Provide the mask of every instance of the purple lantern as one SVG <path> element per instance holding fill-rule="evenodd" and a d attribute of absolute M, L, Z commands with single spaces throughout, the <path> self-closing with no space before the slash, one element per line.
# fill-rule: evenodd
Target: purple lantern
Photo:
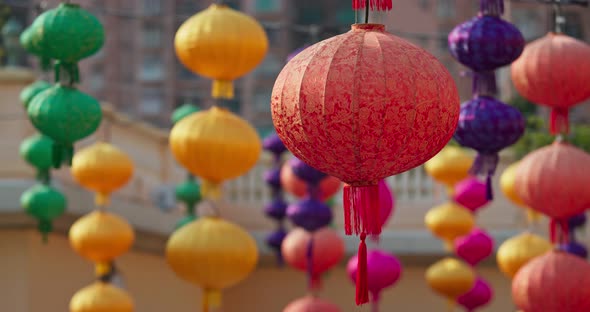
<path fill-rule="evenodd" d="M 486 205 L 489 201 L 487 198 L 487 189 L 486 184 L 473 177 L 469 177 L 455 185 L 455 190 L 453 196 L 455 201 L 466 208 L 474 212 Z"/>
<path fill-rule="evenodd" d="M 267 216 L 276 220 L 280 222 L 281 221 L 285 218 L 286 214 L 287 206 L 288 206 L 284 199 L 280 198 L 275 198 L 270 203 L 265 206 L 264 211 Z"/>
<path fill-rule="evenodd" d="M 273 168 L 266 171 L 263 176 L 264 181 L 274 189 L 278 189 L 281 188 L 280 173 L 281 173 L 280 168 Z"/>
<path fill-rule="evenodd" d="M 471 170 L 471 174 L 475 175 L 480 174 L 487 175 L 487 197 L 490 201 L 493 197 L 491 179 L 496 169 L 499 159 L 498 152 L 507 147 L 517 142 L 520 137 L 524 134 L 525 126 L 525 119 L 518 109 L 501 102 L 489 96 L 481 96 L 477 95 L 471 100 L 463 104 L 462 103 L 458 126 L 455 132 L 454 137 L 457 142 L 463 146 L 476 150 L 478 154 Z"/>
<path fill-rule="evenodd" d="M 288 150 L 280 139 L 277 134 L 272 134 L 268 136 L 263 140 L 263 149 L 272 153 L 276 156 L 280 155 Z"/>
<path fill-rule="evenodd" d="M 266 239 L 266 243 L 275 253 L 279 264 L 282 264 L 283 262 L 281 250 L 283 241 L 287 235 L 287 232 L 281 227 L 267 235 Z"/>
<path fill-rule="evenodd" d="M 471 265 L 474 266 L 492 254 L 494 242 L 492 238 L 485 232 L 479 229 L 475 229 L 465 236 L 457 238 L 454 243 L 456 254 L 461 258 Z"/>
<path fill-rule="evenodd" d="M 500 18 L 504 10 L 504 0 L 481 0 L 479 15 L 453 29 L 449 35 L 448 40 L 450 52 L 457 61 L 470 68 L 476 71 L 492 71 L 498 68 L 508 65 L 517 59 L 523 51 L 525 46 L 525 39 L 519 30 L 513 25 L 505 21 Z"/>
<path fill-rule="evenodd" d="M 308 197 L 294 204 L 289 205 L 287 209 L 287 216 L 295 225 L 304 229 L 309 232 L 313 232 L 321 228 L 330 224 L 332 220 L 332 211 L 326 204 L 312 197 Z"/>
<path fill-rule="evenodd" d="M 569 229 L 571 230 L 580 227 L 584 226 L 586 223 L 586 214 L 584 213 L 582 213 L 572 217 L 568 220 Z"/>
<path fill-rule="evenodd" d="M 310 166 L 298 158 L 294 158 L 289 161 L 290 168 L 291 167 L 294 174 L 301 179 L 306 182 L 314 186 L 318 184 L 322 180 L 328 176 L 326 174 Z"/>
<path fill-rule="evenodd" d="M 581 258 L 585 259 L 588 257 L 588 253 L 587 248 L 583 245 L 573 240 L 569 242 L 570 243 L 560 245 L 560 250 L 564 251 L 571 254 L 575 255 Z"/>
<path fill-rule="evenodd" d="M 493 296 L 493 290 L 486 281 L 481 278 L 478 278 L 475 283 L 472 289 L 468 292 L 457 299 L 457 302 L 465 308 L 469 312 L 475 311 L 475 309 L 480 308 L 488 304 L 492 300 Z"/>

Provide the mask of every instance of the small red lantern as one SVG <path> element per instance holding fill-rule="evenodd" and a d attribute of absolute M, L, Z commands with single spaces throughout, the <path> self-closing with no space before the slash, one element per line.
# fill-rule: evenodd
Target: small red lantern
<path fill-rule="evenodd" d="M 557 141 L 551 145 L 541 148 L 531 153 L 521 160 L 517 168 L 515 184 L 515 189 L 517 194 L 527 206 L 552 218 L 552 241 L 556 240 L 556 225 L 561 225 L 561 240 L 567 240 L 568 230 L 568 218 L 580 214 L 590 207 L 590 193 L 588 189 L 590 182 L 590 155 L 578 148 L 563 142 Z"/>
<path fill-rule="evenodd" d="M 569 36 L 557 33 L 550 33 L 545 36 L 528 44 L 520 57 L 512 64 L 511 71 L 513 83 L 520 94 L 532 102 L 552 108 L 550 127 L 553 134 L 557 134 L 563 132 L 567 133 L 569 129 L 568 122 L 568 109 L 590 98 L 590 45 Z"/>
<path fill-rule="evenodd" d="M 366 235 L 378 235 L 381 231 L 379 212 L 379 180 L 417 167 L 438 153 L 451 138 L 458 122 L 459 100 L 457 89 L 451 76 L 442 64 L 431 54 L 407 41 L 385 32 L 385 26 L 378 24 L 355 24 L 349 32 L 328 39 L 309 47 L 290 60 L 279 75 L 274 86 L 271 102 L 272 117 L 277 133 L 288 149 L 297 157 L 314 168 L 345 181 L 343 202 L 346 234 L 361 234 L 361 245 L 359 249 L 359 261 L 365 263 L 359 266 L 360 275 L 366 274 L 366 246 L 364 242 Z M 367 1 L 372 9 L 387 10 L 391 8 L 391 0 L 354 1 L 355 8 L 365 8 Z M 365 277 L 357 279 L 357 304 L 368 302 Z"/>
<path fill-rule="evenodd" d="M 575 312 L 590 311 L 590 277 L 590 264 L 576 256 L 563 252 L 553 251 L 532 260 L 518 271 L 512 283 L 512 295 L 517 306 L 524 311 L 531 312 Z"/>

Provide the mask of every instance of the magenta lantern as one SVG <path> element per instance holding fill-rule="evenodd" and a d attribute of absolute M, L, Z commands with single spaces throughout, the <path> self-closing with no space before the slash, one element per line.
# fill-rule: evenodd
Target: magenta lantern
<path fill-rule="evenodd" d="M 384 289 L 394 285 L 399 279 L 402 272 L 402 268 L 401 264 L 395 256 L 387 252 L 379 250 L 369 250 L 367 256 L 367 265 L 368 289 L 371 295 L 373 303 L 375 307 L 373 311 L 377 311 L 377 308 L 381 291 Z M 357 254 L 348 261 L 347 269 L 349 276 L 354 283 L 356 283 L 357 271 L 357 265 L 358 263 Z"/>
<path fill-rule="evenodd" d="M 489 284 L 484 280 L 482 278 L 478 278 L 475 283 L 473 288 L 467 293 L 461 296 L 456 301 L 468 311 L 466 312 L 471 312 L 488 304 L 492 300 L 493 296 L 493 290 Z"/>
<path fill-rule="evenodd" d="M 493 251 L 493 247 L 494 243 L 492 237 L 484 231 L 479 229 L 475 229 L 465 236 L 457 238 L 454 243 L 456 254 L 461 258 L 471 265 L 474 266 L 486 258 L 490 256 Z"/>
<path fill-rule="evenodd" d="M 473 177 L 469 177 L 455 185 L 454 198 L 455 201 L 465 207 L 474 212 L 486 205 L 489 201 L 487 197 L 487 188 L 486 184 Z"/>
<path fill-rule="evenodd" d="M 388 222 L 394 211 L 394 204 L 395 200 L 392 192 L 388 186 L 385 180 L 381 180 L 379 183 L 379 194 L 380 214 L 380 218 L 381 226 L 384 227 L 387 222 Z"/>

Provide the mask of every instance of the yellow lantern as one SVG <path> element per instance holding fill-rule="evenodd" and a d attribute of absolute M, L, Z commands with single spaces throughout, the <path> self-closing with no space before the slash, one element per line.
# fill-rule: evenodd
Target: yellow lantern
<path fill-rule="evenodd" d="M 129 250 L 134 240 L 134 233 L 132 228 L 127 221 L 120 217 L 108 212 L 98 211 L 94 211 L 79 219 L 71 226 L 69 233 L 69 238 L 72 248 L 83 257 L 97 263 L 97 274 L 99 275 L 104 273 L 110 269 L 110 264 L 112 260 Z"/>
<path fill-rule="evenodd" d="M 221 302 L 220 290 L 233 286 L 247 277 L 254 269 L 258 260 L 258 254 L 256 242 L 245 230 L 234 224 L 215 217 L 204 217 L 180 228 L 174 232 L 167 243 L 166 255 L 168 263 L 178 276 L 201 287 L 204 291 L 203 302 L 204 311 L 208 311 L 208 307 L 218 307 Z"/>
<path fill-rule="evenodd" d="M 98 142 L 77 152 L 73 158 L 71 171 L 74 178 L 78 183 L 84 187 L 97 193 L 96 198 L 97 205 L 101 206 L 107 204 L 110 193 L 124 186 L 132 177 L 134 168 L 133 163 L 129 157 L 123 152 L 114 146 L 110 144 L 102 142 Z"/>
<path fill-rule="evenodd" d="M 130 312 L 134 311 L 134 304 L 132 299 L 125 291 L 121 289 L 102 282 L 97 282 L 80 290 L 74 295 L 70 301 L 70 312 Z"/>
<path fill-rule="evenodd" d="M 208 110 L 197 112 L 179 121 L 173 128 L 170 135 L 170 147 L 178 162 L 186 168 L 193 174 L 203 179 L 202 192 L 205 197 L 218 197 L 220 184 L 225 180 L 232 179 L 244 174 L 256 164 L 261 153 L 261 141 L 256 131 L 249 123 L 227 110 L 219 107 L 213 107 Z"/>
<path fill-rule="evenodd" d="M 469 233 L 475 225 L 475 221 L 473 215 L 469 210 L 454 202 L 448 202 L 432 209 L 425 215 L 425 223 L 426 225 L 434 235 L 444 240 L 447 249 L 452 250 L 453 243 L 456 238 L 463 236 Z"/>
<path fill-rule="evenodd" d="M 449 193 L 452 193 L 452 190 L 455 184 L 468 177 L 470 169 L 475 158 L 469 154 L 462 148 L 453 146 L 447 146 L 431 159 L 425 163 L 424 167 L 427 173 L 436 181 L 445 185 Z"/>
<path fill-rule="evenodd" d="M 529 262 L 531 260 L 548 252 L 552 249 L 552 244 L 547 240 L 540 236 L 527 232 L 526 232 L 509 239 L 504 242 L 499 248 L 496 256 L 498 265 L 501 271 L 511 278 L 515 276 L 519 269 Z"/>
<path fill-rule="evenodd" d="M 429 286 L 436 292 L 454 302 L 457 298 L 471 290 L 474 285 L 476 280 L 476 276 L 473 270 L 470 266 L 463 262 L 453 258 L 445 258 L 429 267 L 426 272 L 426 280 Z"/>
<path fill-rule="evenodd" d="M 506 168 L 503 172 L 500 178 L 500 186 L 503 193 L 512 203 L 520 207 L 527 209 L 527 216 L 530 221 L 537 221 L 542 217 L 539 213 L 525 206 L 526 205 L 516 192 L 515 187 L 516 173 L 518 166 L 519 162 L 515 162 Z"/>
<path fill-rule="evenodd" d="M 233 88 L 233 81 L 254 69 L 264 58 L 267 52 L 269 43 L 265 32 L 261 25 L 253 18 L 230 8 L 226 5 L 220 4 L 213 4 L 206 9 L 191 17 L 181 25 L 176 34 L 174 43 L 178 58 L 189 70 L 213 80 L 212 97 L 217 98 L 231 99 L 234 95 Z"/>

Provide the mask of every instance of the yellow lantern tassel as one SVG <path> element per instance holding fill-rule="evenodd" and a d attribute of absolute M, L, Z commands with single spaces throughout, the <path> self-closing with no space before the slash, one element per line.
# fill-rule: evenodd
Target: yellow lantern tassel
<path fill-rule="evenodd" d="M 454 252 L 454 243 L 453 241 L 445 240 L 442 242 L 444 243 L 444 247 L 447 252 L 452 253 Z"/>
<path fill-rule="evenodd" d="M 454 186 L 450 185 L 447 185 L 445 186 L 447 194 L 449 198 L 453 198 L 454 194 Z"/>
<path fill-rule="evenodd" d="M 222 296 L 221 292 L 218 290 L 214 290 L 208 289 L 203 291 L 203 312 L 210 312 L 209 308 L 217 309 L 221 306 L 221 302 Z"/>
<path fill-rule="evenodd" d="M 204 197 L 209 199 L 216 200 L 220 199 L 221 197 L 221 184 L 212 182 L 207 180 L 203 180 L 202 182 L 201 191 Z"/>
<path fill-rule="evenodd" d="M 216 99 L 233 99 L 234 97 L 234 88 L 233 81 L 229 80 L 215 80 L 213 81 L 212 92 L 212 97 Z"/>
<path fill-rule="evenodd" d="M 95 204 L 99 207 L 103 207 L 109 205 L 110 202 L 109 195 L 105 193 L 96 193 L 95 198 Z"/>
<path fill-rule="evenodd" d="M 456 300 L 448 298 L 450 299 L 447 299 L 447 303 L 448 309 L 449 312 L 454 312 L 455 310 L 455 301 Z"/>
<path fill-rule="evenodd" d="M 106 262 L 100 262 L 95 264 L 95 275 L 99 278 L 109 274 L 111 272 L 112 268 L 110 263 Z"/>
<path fill-rule="evenodd" d="M 542 216 L 537 212 L 531 209 L 528 209 L 526 210 L 528 223 L 535 223 L 539 222 Z"/>

